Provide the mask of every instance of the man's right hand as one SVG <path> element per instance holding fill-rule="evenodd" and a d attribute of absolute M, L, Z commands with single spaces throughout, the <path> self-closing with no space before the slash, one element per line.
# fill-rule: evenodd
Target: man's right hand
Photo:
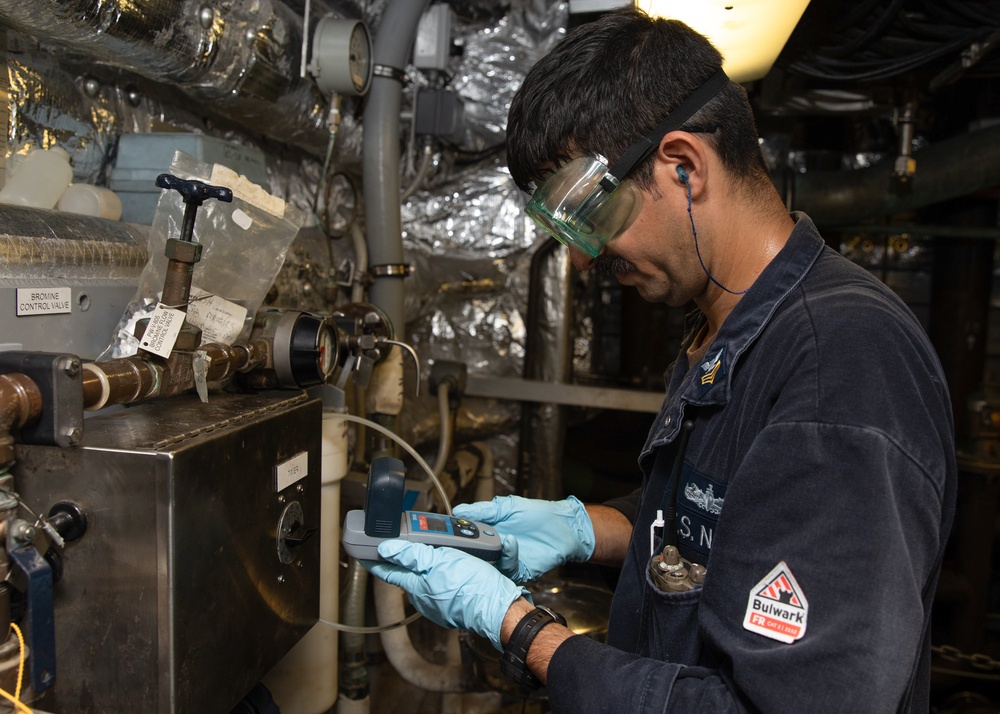
<path fill-rule="evenodd" d="M 591 519 L 582 503 L 573 496 L 561 501 L 549 501 L 523 498 L 518 496 L 496 497 L 491 501 L 457 505 L 453 510 L 454 516 L 495 526 L 502 537 L 503 551 L 498 567 L 504 574 L 518 584 L 533 580 L 567 562 L 586 562 L 594 552 L 595 536 Z"/>

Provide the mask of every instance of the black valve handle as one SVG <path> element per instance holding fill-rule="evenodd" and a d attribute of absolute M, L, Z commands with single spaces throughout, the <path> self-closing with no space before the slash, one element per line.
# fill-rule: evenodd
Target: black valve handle
<path fill-rule="evenodd" d="M 232 190 L 226 187 L 210 185 L 198 180 L 184 180 L 170 174 L 164 173 L 157 176 L 155 183 L 157 187 L 175 190 L 180 193 L 185 204 L 185 211 L 181 231 L 181 240 L 191 242 L 193 237 L 193 229 L 197 210 L 207 199 L 214 199 L 224 202 L 232 202 L 233 198 Z"/>

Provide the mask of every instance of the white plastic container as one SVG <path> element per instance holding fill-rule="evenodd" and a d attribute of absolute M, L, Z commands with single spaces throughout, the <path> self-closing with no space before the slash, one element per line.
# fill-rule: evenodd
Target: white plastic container
<path fill-rule="evenodd" d="M 122 202 L 118 195 L 109 189 L 87 184 L 71 184 L 63 193 L 56 206 L 57 210 L 67 212 L 99 217 L 116 221 L 120 220 L 122 213 Z"/>
<path fill-rule="evenodd" d="M 69 154 L 59 146 L 51 149 L 37 149 L 30 151 L 17 168 L 15 173 L 8 175 L 6 183 L 0 193 L 0 203 L 11 204 L 40 208 L 53 209 L 72 180 L 72 169 L 69 162 Z"/>

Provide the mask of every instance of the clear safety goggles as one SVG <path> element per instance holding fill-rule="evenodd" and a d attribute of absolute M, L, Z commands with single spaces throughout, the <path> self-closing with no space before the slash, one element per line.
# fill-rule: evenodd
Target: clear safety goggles
<path fill-rule="evenodd" d="M 609 168 L 607 160 L 600 156 L 578 157 L 561 166 L 554 174 L 537 187 L 525 208 L 526 213 L 540 226 L 561 243 L 596 259 L 607 243 L 624 231 L 637 217 L 642 205 L 642 193 L 626 177 L 643 160 L 653 152 L 666 134 L 678 128 L 719 92 L 730 81 L 721 69 L 692 93 L 651 132 L 628 147 L 613 167 Z"/>
<path fill-rule="evenodd" d="M 599 156 L 575 158 L 561 167 L 534 192 L 525 209 L 526 213 L 540 226 L 567 247 L 575 248 L 592 257 L 597 257 L 605 245 L 629 226 L 638 214 L 642 203 L 642 194 L 630 182 L 620 183 L 610 174 L 607 160 Z"/>

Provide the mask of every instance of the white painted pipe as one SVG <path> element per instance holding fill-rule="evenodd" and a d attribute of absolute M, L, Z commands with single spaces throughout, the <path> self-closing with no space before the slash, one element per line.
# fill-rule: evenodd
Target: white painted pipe
<path fill-rule="evenodd" d="M 282 711 L 292 714 L 326 714 L 338 701 L 338 642 L 336 630 L 318 622 L 263 680 Z M 325 409 L 323 413 L 321 470 L 320 575 L 320 618 L 332 622 L 339 621 L 340 480 L 348 473 L 348 422 L 337 417 L 345 410 Z"/>

